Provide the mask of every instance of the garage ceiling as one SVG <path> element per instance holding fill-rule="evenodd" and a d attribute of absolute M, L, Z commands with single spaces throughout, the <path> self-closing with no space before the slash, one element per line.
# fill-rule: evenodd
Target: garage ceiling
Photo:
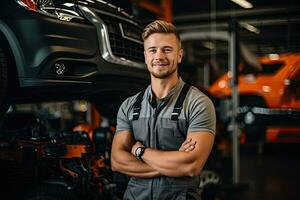
<path fill-rule="evenodd" d="M 213 9 L 207 12 L 190 14 L 179 14 L 173 17 L 175 23 L 181 31 L 204 31 L 211 30 L 215 31 L 228 29 L 228 22 L 232 19 L 237 19 L 241 26 L 241 40 L 252 50 L 259 55 L 262 55 L 272 53 L 280 53 L 294 51 L 299 51 L 300 39 L 299 35 L 300 31 L 300 4 L 292 1 L 271 1 L 267 0 L 259 1 L 257 7 L 254 0 L 252 5 L 255 5 L 252 9 L 243 9 L 235 5 L 231 9 L 225 2 L 232 4 L 228 1 L 222 1 L 224 8 L 216 3 Z"/>
<path fill-rule="evenodd" d="M 240 32 L 240 39 L 247 48 L 257 56 L 261 56 L 265 55 L 300 51 L 300 1 L 296 0 L 248 0 L 254 7 L 250 9 L 245 9 L 229 0 L 173 0 L 173 22 L 182 33 L 187 32 L 203 32 L 212 31 L 212 32 L 228 30 L 228 23 L 232 18 L 239 22 L 241 27 Z M 207 39 L 203 41 L 191 41 L 184 44 L 186 54 L 185 61 L 197 66 L 204 66 L 208 63 L 215 63 L 216 67 L 223 66 L 223 71 L 227 70 L 228 47 L 227 42 Z M 156 18 L 154 14 L 140 8 L 131 3 L 133 1 L 115 0 L 112 2 L 122 7 L 139 18 L 144 25 Z M 160 0 L 152 1 L 159 5 Z"/>
<path fill-rule="evenodd" d="M 241 31 L 241 40 L 255 52 L 259 55 L 262 55 L 270 53 L 278 53 L 294 51 L 299 51 L 300 41 L 299 33 L 300 29 L 300 1 L 296 0 L 248 0 L 254 7 L 250 9 L 245 9 L 229 0 L 173 0 L 173 7 L 174 23 L 176 24 L 180 31 L 203 31 L 212 30 L 214 31 L 227 29 L 229 20 L 233 18 L 239 21 L 243 27 Z M 137 16 L 144 25 L 156 18 L 154 14 L 148 11 L 142 9 L 134 5 L 132 0 L 111 0 L 111 2 L 122 7 L 130 13 Z M 256 33 L 246 30 L 247 26 L 252 26 L 256 29 Z M 159 5 L 160 0 L 148 0 Z"/>

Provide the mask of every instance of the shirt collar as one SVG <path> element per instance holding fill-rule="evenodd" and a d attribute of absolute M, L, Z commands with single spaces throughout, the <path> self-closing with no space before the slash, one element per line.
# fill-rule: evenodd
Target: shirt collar
<path fill-rule="evenodd" d="M 180 91 L 184 84 L 183 79 L 182 81 L 181 76 L 175 85 L 162 100 L 163 101 L 165 101 L 169 99 L 176 93 L 178 93 Z M 150 84 L 147 89 L 149 103 L 153 106 L 155 105 L 156 107 L 156 98 L 154 92 L 153 92 Z"/>

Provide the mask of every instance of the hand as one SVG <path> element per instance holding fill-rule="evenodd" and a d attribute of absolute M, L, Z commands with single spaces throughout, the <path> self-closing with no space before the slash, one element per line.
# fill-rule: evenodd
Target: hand
<path fill-rule="evenodd" d="M 137 141 L 132 147 L 131 152 L 135 157 L 135 152 L 138 147 L 143 146 L 143 144 L 139 141 Z"/>
<path fill-rule="evenodd" d="M 187 138 L 182 144 L 179 150 L 179 151 L 186 152 L 190 152 L 190 151 L 194 150 L 196 143 L 196 141 L 194 141 L 190 138 Z"/>

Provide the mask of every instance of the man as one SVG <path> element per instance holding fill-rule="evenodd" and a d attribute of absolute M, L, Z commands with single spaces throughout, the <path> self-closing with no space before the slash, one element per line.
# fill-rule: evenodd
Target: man
<path fill-rule="evenodd" d="M 112 170 L 120 172 L 132 176 L 128 184 L 127 189 L 124 195 L 124 199 L 148 200 L 153 199 L 159 200 L 182 199 L 201 199 L 197 189 L 199 186 L 199 175 L 209 155 L 212 148 L 215 134 L 215 111 L 212 103 L 207 96 L 194 87 L 190 87 L 180 108 L 180 112 L 173 118 L 175 104 L 185 84 L 178 75 L 178 63 L 182 61 L 183 52 L 179 35 L 173 25 L 164 21 L 157 20 L 151 23 L 145 28 L 143 33 L 145 62 L 150 73 L 151 77 L 151 84 L 144 92 L 131 97 L 124 101 L 119 110 L 117 120 L 117 129 L 113 140 L 111 158 Z M 137 99 L 141 100 L 139 109 L 136 109 Z"/>

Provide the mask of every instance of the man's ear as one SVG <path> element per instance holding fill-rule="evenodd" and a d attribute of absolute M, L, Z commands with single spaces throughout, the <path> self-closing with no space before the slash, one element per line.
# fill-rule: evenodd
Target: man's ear
<path fill-rule="evenodd" d="M 183 49 L 180 49 L 178 55 L 178 63 L 181 63 L 183 56 L 184 52 Z"/>
<path fill-rule="evenodd" d="M 146 51 L 144 49 L 144 60 L 145 64 L 147 64 L 146 61 Z"/>

